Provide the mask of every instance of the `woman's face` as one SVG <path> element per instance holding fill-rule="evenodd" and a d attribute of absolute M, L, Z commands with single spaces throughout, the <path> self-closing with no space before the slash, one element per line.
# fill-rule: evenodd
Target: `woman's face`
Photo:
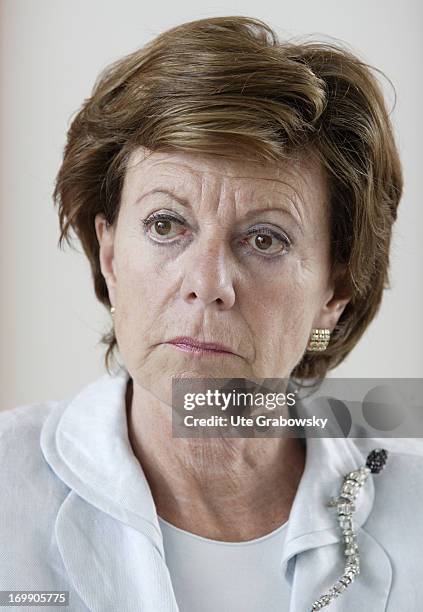
<path fill-rule="evenodd" d="M 119 350 L 125 365 L 135 382 L 158 396 L 167 389 L 172 377 L 217 378 L 288 378 L 305 351 L 312 327 L 333 328 L 349 299 L 340 299 L 330 276 L 328 191 L 324 174 L 319 164 L 311 158 L 284 165 L 247 162 L 191 153 L 155 153 L 145 157 L 145 149 L 140 148 L 132 154 L 125 177 L 119 214 L 114 226 L 108 229 L 101 214 L 96 216 L 96 230 L 100 245 L 101 267 L 115 311 L 114 321 Z M 231 349 L 232 353 L 202 353 L 188 352 L 167 342 L 182 335 L 206 342 L 220 343 Z"/>

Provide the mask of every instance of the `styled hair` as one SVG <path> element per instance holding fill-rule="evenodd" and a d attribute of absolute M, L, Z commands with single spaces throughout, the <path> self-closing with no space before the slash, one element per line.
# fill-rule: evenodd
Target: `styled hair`
<path fill-rule="evenodd" d="M 378 311 L 385 288 L 389 288 L 388 268 L 391 233 L 403 187 L 402 169 L 382 91 L 371 67 L 342 45 L 333 43 L 308 41 L 280 41 L 274 31 L 263 21 L 245 16 L 223 16 L 192 21 L 167 30 L 139 49 L 108 66 L 97 78 L 90 97 L 85 100 L 69 126 L 62 164 L 56 178 L 53 199 L 58 208 L 60 227 L 59 247 L 71 242 L 71 229 L 77 235 L 90 262 L 96 296 L 105 306 L 110 307 L 107 287 L 100 268 L 99 249 L 94 220 L 98 213 L 104 214 L 108 224 L 113 224 L 117 218 L 126 166 L 131 153 L 141 145 L 154 152 L 195 152 L 254 161 L 279 162 L 313 150 L 326 170 L 330 196 L 331 261 L 346 264 L 345 289 L 352 295 L 334 330 L 326 352 L 306 352 L 291 374 L 294 379 L 322 378 L 345 358 L 356 344 Z M 107 370 L 117 344 L 113 328 L 100 339 L 107 347 L 105 361 Z"/>

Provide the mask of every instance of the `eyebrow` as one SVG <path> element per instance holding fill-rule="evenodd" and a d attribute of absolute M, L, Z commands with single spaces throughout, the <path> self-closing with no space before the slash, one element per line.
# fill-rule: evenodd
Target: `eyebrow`
<path fill-rule="evenodd" d="M 275 206 L 262 208 L 248 209 L 244 216 L 246 220 L 258 214 L 269 211 L 278 211 L 287 214 L 292 217 L 292 218 L 299 227 L 302 233 L 303 231 L 301 217 L 296 207 L 294 207 L 299 218 L 286 208 Z M 183 206 L 188 208 L 192 208 L 188 200 L 181 197 L 171 190 L 162 188 L 155 188 L 143 194 L 135 201 L 135 205 L 141 202 L 146 197 L 155 193 L 161 193 L 169 196 Z"/>
<path fill-rule="evenodd" d="M 172 191 L 167 189 L 159 188 L 155 188 L 141 195 L 135 202 L 136 205 L 146 197 L 155 193 L 162 193 L 168 195 L 181 204 L 181 205 L 189 208 L 190 206 L 189 202 L 185 199 L 178 196 Z"/>

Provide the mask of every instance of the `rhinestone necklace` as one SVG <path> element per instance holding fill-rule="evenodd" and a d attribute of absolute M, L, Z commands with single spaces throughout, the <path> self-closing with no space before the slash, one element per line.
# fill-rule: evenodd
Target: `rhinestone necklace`
<path fill-rule="evenodd" d="M 356 508 L 354 503 L 358 493 L 371 473 L 378 474 L 386 464 L 388 454 L 387 450 L 380 448 L 375 448 L 368 455 L 365 465 L 345 475 L 339 496 L 331 498 L 328 503 L 328 507 L 336 507 L 339 525 L 342 533 L 346 562 L 343 574 L 331 588 L 314 602 L 310 612 L 315 612 L 327 606 L 345 590 L 360 574 L 360 558 L 356 535 L 352 519 L 353 514 Z"/>

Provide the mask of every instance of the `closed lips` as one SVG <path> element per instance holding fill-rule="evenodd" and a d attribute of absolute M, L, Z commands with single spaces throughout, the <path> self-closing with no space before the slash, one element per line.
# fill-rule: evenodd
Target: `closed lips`
<path fill-rule="evenodd" d="M 228 347 L 224 345 L 216 343 L 201 342 L 192 338 L 182 337 L 170 340 L 169 343 L 184 346 L 188 348 L 196 348 L 204 350 L 213 350 L 215 351 L 232 353 L 234 352 Z"/>

